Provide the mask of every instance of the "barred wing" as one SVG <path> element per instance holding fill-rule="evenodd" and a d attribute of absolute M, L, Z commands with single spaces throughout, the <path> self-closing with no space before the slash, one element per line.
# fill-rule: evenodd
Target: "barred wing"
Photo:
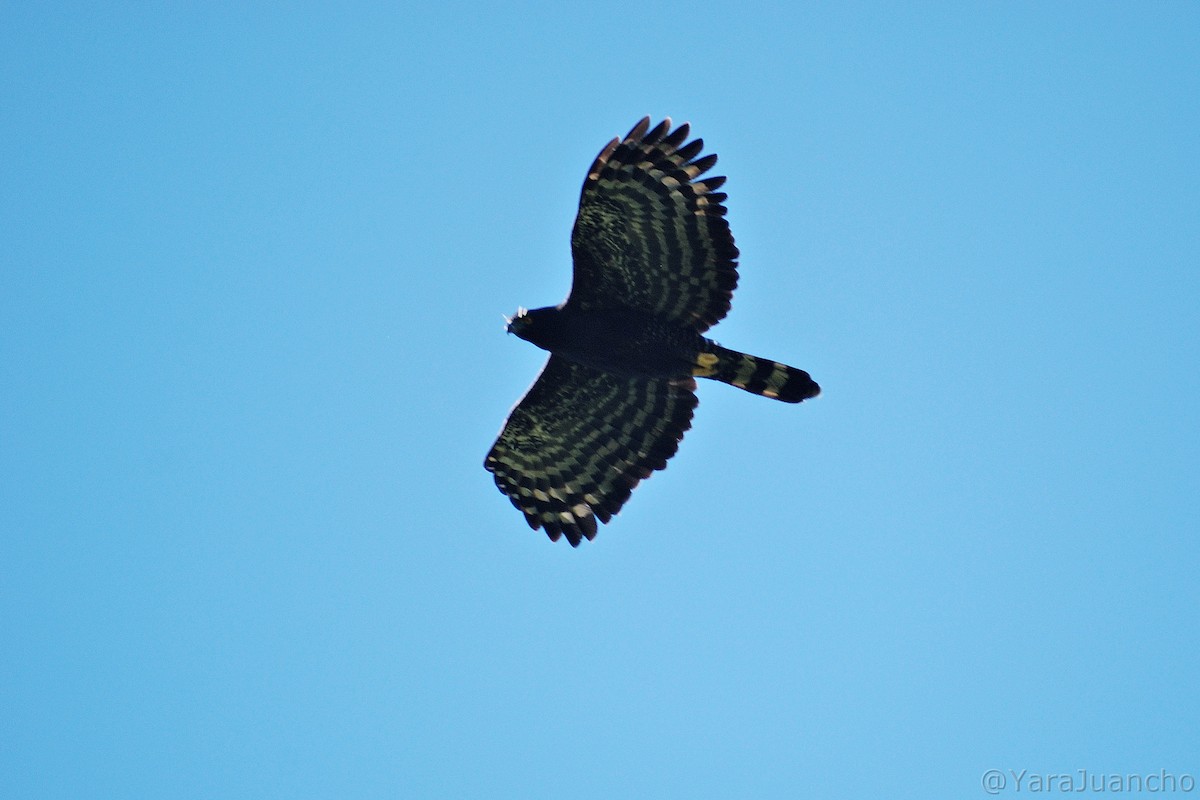
<path fill-rule="evenodd" d="M 624 139 L 611 141 L 597 156 L 584 183 L 572 238 L 574 280 L 567 303 L 581 309 L 633 308 L 704 331 L 727 314 L 737 279 L 737 249 L 724 216 L 726 193 L 715 191 L 726 182 L 723 176 L 696 181 L 718 161 L 715 154 L 696 158 L 704 146 L 701 138 L 680 147 L 690 132 L 687 122 L 671 132 L 669 117 L 649 131 L 650 117 L 643 118 Z"/>
<path fill-rule="evenodd" d="M 623 378 L 552 356 L 536 381 L 511 413 L 483 466 L 493 473 L 497 485 L 524 514 L 532 529 L 543 528 L 554 542 L 563 534 L 574 547 L 584 538 L 594 538 L 598 519 L 605 523 L 618 512 L 640 480 L 665 467 L 690 423 L 697 402 L 692 378 L 678 381 Z"/>

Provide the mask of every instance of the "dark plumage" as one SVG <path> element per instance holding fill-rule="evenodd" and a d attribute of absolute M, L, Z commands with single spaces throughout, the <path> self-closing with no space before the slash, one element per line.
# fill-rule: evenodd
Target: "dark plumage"
<path fill-rule="evenodd" d="M 522 311 L 509 322 L 508 330 L 552 353 L 541 374 L 510 415 L 484 465 L 534 529 L 542 527 L 554 541 L 564 534 L 573 546 L 596 535 L 597 518 L 604 523 L 617 513 L 635 486 L 673 456 L 697 406 L 695 377 L 712 378 L 767 397 L 796 403 L 820 393 L 817 384 L 802 370 L 723 348 L 702 334 L 727 313 L 737 280 L 737 250 L 724 215 L 723 177 L 699 178 L 717 162 L 715 153 L 697 158 L 704 145 L 700 138 L 684 145 L 690 129 L 686 123 L 671 131 L 669 118 L 650 130 L 647 116 L 622 139 L 613 139 L 598 155 L 585 180 L 572 239 L 574 279 L 570 296 L 558 306 Z"/>

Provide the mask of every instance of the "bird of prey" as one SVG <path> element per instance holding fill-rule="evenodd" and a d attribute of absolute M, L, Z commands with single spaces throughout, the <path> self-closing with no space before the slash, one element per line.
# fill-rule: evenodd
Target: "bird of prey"
<path fill-rule="evenodd" d="M 695 377 L 709 378 L 782 402 L 797 403 L 817 395 L 820 389 L 805 370 L 724 348 L 702 334 L 727 314 L 738 278 L 736 249 L 725 215 L 724 176 L 699 179 L 717 163 L 716 154 L 701 156 L 703 139 L 686 142 L 690 129 L 686 122 L 672 130 L 670 117 L 653 127 L 646 116 L 623 138 L 610 140 L 588 170 L 572 235 L 573 281 L 569 296 L 557 306 L 518 311 L 507 323 L 507 330 L 551 353 L 542 372 L 511 413 L 483 465 L 533 529 L 542 528 L 554 542 L 564 535 L 573 547 L 597 534 L 597 520 L 607 523 L 622 507 L 640 480 L 665 467 L 690 424 L 697 400 Z"/>

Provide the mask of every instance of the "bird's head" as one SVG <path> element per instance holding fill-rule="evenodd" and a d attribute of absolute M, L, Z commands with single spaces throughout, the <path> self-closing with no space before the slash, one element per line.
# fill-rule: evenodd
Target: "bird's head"
<path fill-rule="evenodd" d="M 533 320 L 528 311 L 524 307 L 519 307 L 515 315 L 511 317 L 505 316 L 506 328 L 506 333 L 515 334 L 522 338 L 527 338 L 522 334 L 527 332 Z"/>
<path fill-rule="evenodd" d="M 563 323 L 562 310 L 558 307 L 547 307 L 528 310 L 522 308 L 511 318 L 506 317 L 506 331 L 545 349 L 550 350 L 561 339 Z"/>

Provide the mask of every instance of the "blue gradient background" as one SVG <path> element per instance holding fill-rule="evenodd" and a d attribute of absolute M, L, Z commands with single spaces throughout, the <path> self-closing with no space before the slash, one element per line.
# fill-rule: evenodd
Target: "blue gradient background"
<path fill-rule="evenodd" d="M 984 769 L 1200 774 L 1197 499 L 1200 495 L 1200 4 L 1170 3 L 439 4 L 13 4 L 0 6 L 0 779 L 9 798 L 758 797 L 981 798 Z M 705 383 L 695 425 L 669 469 L 640 486 L 621 516 L 578 552 L 529 531 L 480 466 L 506 412 L 535 376 L 544 354 L 502 332 L 501 313 L 560 301 L 570 287 L 569 232 L 584 171 L 601 146 L 645 114 L 688 120 L 720 157 L 743 274 L 731 316 L 713 332 L 725 344 L 807 368 L 826 392 L 797 408 Z"/>

